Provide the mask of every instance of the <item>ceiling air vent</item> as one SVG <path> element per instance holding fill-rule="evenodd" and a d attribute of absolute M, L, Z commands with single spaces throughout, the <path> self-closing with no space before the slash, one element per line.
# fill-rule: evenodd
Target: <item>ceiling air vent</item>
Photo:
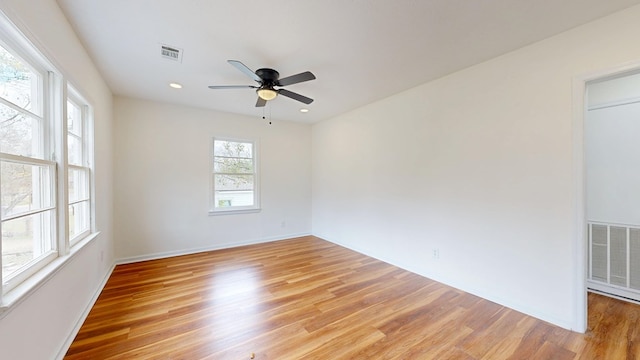
<path fill-rule="evenodd" d="M 161 56 L 162 58 L 180 62 L 182 61 L 182 49 L 175 47 L 161 44 Z"/>

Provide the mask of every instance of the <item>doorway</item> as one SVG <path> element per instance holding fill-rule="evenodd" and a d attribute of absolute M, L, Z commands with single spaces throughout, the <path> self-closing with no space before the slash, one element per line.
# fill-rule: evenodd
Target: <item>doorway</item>
<path fill-rule="evenodd" d="M 584 157 L 585 215 L 587 244 L 586 248 L 587 290 L 610 296 L 640 303 L 640 71 L 636 70 L 585 82 L 586 90 L 583 124 Z"/>

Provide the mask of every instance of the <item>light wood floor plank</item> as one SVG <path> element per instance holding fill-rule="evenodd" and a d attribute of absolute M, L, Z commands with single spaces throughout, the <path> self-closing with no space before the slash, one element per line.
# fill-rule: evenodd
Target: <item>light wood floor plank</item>
<path fill-rule="evenodd" d="M 314 237 L 302 238 L 117 266 L 68 351 L 65 359 L 199 359 L 218 360 L 267 359 L 458 359 L 462 360 L 495 359 L 640 359 L 640 306 L 589 293 L 589 330 L 587 334 L 574 333 Z"/>

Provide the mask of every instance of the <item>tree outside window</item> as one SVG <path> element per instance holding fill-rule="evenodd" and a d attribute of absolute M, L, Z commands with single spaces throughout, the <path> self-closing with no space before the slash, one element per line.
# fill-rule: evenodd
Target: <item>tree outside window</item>
<path fill-rule="evenodd" d="M 215 138 L 213 146 L 213 211 L 227 211 L 257 209 L 258 205 L 257 190 L 256 149 L 255 143 L 250 141 L 244 141 L 221 139 Z"/>

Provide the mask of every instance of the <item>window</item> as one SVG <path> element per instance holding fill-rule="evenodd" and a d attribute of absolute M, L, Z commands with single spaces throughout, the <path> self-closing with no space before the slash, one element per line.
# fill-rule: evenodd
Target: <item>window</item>
<path fill-rule="evenodd" d="M 50 114 L 44 110 L 42 104 L 50 94 L 46 85 L 48 73 L 37 69 L 34 64 L 24 60 L 8 46 L 1 44 L 0 49 L 0 170 L 1 219 L 2 280 L 6 287 L 18 283 L 55 256 L 57 242 L 55 234 L 57 216 L 56 211 L 56 163 L 52 160 L 49 134 L 51 130 Z"/>
<path fill-rule="evenodd" d="M 212 197 L 211 213 L 220 213 L 238 211 L 254 211 L 259 209 L 257 158 L 256 154 L 257 150 L 256 142 L 251 141 L 214 138 L 213 143 L 213 152 Z"/>
<path fill-rule="evenodd" d="M 16 293 L 24 294 L 28 285 L 22 286 L 20 291 L 9 293 L 31 278 L 40 279 L 53 270 L 44 268 L 55 261 L 58 265 L 69 258 L 69 249 L 92 233 L 91 216 L 92 203 L 90 162 L 92 158 L 90 106 L 71 87 L 65 97 L 66 80 L 7 19 L 0 15 L 0 251 L 0 304 L 6 303 L 6 298 L 16 299 Z"/>
<path fill-rule="evenodd" d="M 91 197 L 90 178 L 91 172 L 89 154 L 88 128 L 89 106 L 84 103 L 73 89 L 69 87 L 67 105 L 67 131 L 68 191 L 68 234 L 69 240 L 72 245 L 89 233 L 91 226 Z"/>

